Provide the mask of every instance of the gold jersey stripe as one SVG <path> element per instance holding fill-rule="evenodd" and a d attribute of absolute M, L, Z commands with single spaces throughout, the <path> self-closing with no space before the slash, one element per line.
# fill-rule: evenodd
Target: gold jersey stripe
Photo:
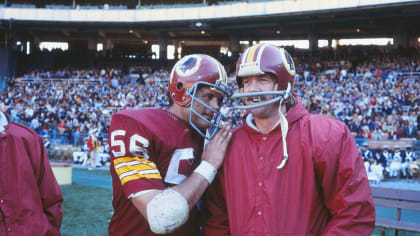
<path fill-rule="evenodd" d="M 148 164 L 137 164 L 135 165 L 129 165 L 123 166 L 119 168 L 116 168 L 116 171 L 118 175 L 119 176 L 124 173 L 135 170 L 136 171 L 150 170 L 157 169 L 155 166 Z"/>
<path fill-rule="evenodd" d="M 133 157 L 120 157 L 122 158 L 118 158 L 114 159 L 114 165 L 116 165 L 124 162 L 137 161 L 143 162 L 154 163 L 150 161 L 145 158 Z"/>
<path fill-rule="evenodd" d="M 125 183 L 130 181 L 144 178 L 149 179 L 161 179 L 163 178 L 159 175 L 161 174 L 150 174 L 142 175 L 137 173 L 132 175 L 127 176 L 122 179 L 121 180 L 122 185 L 126 184 Z"/>

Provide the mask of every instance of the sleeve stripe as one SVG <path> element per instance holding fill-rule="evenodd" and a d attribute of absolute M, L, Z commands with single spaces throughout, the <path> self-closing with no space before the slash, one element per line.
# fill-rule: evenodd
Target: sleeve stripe
<path fill-rule="evenodd" d="M 144 178 L 149 179 L 162 179 L 159 171 L 156 167 L 156 164 L 144 158 L 132 157 L 121 157 L 113 160 L 115 170 L 121 181 L 123 185 L 127 182 Z"/>
<path fill-rule="evenodd" d="M 151 174 L 160 174 L 160 172 L 156 169 L 152 170 L 147 170 L 139 171 L 133 170 L 128 172 L 122 173 L 124 174 L 119 175 L 120 180 L 121 180 L 125 177 L 136 174 L 139 174 L 141 176 L 145 176 Z"/>
<path fill-rule="evenodd" d="M 141 179 L 141 178 L 154 179 L 161 179 L 163 178 L 159 175 L 161 174 L 151 174 L 142 176 L 142 175 L 137 174 L 133 174 L 133 175 L 128 176 L 122 179 L 121 180 L 122 185 L 123 185 L 127 182 L 134 180 Z"/>
<path fill-rule="evenodd" d="M 153 163 L 154 165 L 154 163 L 150 161 L 145 158 L 133 157 L 119 157 L 121 158 L 114 159 L 114 164 L 115 166 L 121 163 L 124 163 L 134 161 L 144 162 L 149 163 Z"/>
<path fill-rule="evenodd" d="M 119 175 L 120 180 L 121 180 L 125 177 L 139 173 L 135 170 L 130 170 L 132 171 L 129 171 L 125 173 Z"/>
<path fill-rule="evenodd" d="M 132 166 L 142 164 L 150 165 L 154 167 L 156 167 L 156 166 L 153 162 L 149 162 L 133 160 L 133 161 L 126 162 L 120 163 L 115 165 L 115 168 L 118 169 L 125 166 Z"/>
<path fill-rule="evenodd" d="M 119 176 L 124 173 L 131 171 L 137 171 L 152 170 L 156 170 L 158 169 L 154 166 L 153 166 L 146 164 L 138 164 L 140 165 L 124 166 L 117 169 L 116 167 L 116 171 Z"/>

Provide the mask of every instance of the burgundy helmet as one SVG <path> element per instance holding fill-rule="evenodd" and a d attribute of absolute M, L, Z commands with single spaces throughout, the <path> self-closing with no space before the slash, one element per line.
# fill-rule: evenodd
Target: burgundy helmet
<path fill-rule="evenodd" d="M 206 82 L 210 84 L 216 85 L 218 80 L 219 82 L 225 84 L 226 82 L 226 72 L 223 66 L 215 59 L 207 55 L 199 54 L 193 54 L 184 57 L 177 62 L 174 66 L 170 75 L 170 80 L 168 89 L 173 100 L 176 104 L 184 106 L 188 106 L 192 100 L 191 96 L 186 91 L 191 88 L 198 82 Z"/>
<path fill-rule="evenodd" d="M 223 66 L 215 58 L 201 54 L 192 54 L 184 57 L 177 62 L 172 69 L 168 90 L 174 102 L 175 103 L 182 106 L 191 106 L 190 108 L 189 123 L 199 134 L 208 139 L 211 139 L 217 132 L 220 127 L 219 124 L 223 115 L 219 110 L 226 101 L 226 72 Z M 199 86 L 208 86 L 213 90 L 218 91 L 223 94 L 224 98 L 217 111 L 202 101 L 196 96 Z M 213 116 L 210 121 L 195 110 L 195 102 L 199 103 L 213 112 Z M 210 128 L 206 131 L 204 131 L 197 127 L 192 120 L 193 114 L 204 120 L 208 123 Z"/>
<path fill-rule="evenodd" d="M 248 48 L 241 56 L 237 61 L 236 70 L 236 78 L 239 87 L 242 87 L 242 77 L 250 76 L 261 75 L 268 73 L 274 75 L 277 79 L 278 86 L 278 90 L 286 90 L 288 86 L 288 83 L 291 83 L 291 89 L 293 89 L 295 72 L 295 66 L 292 58 L 288 52 L 284 48 L 279 48 L 275 46 L 267 44 L 259 44 Z"/>

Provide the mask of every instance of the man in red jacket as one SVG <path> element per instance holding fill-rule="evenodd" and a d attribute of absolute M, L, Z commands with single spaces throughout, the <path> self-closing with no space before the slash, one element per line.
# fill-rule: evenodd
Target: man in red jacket
<path fill-rule="evenodd" d="M 292 92 L 295 72 L 295 67 L 291 56 L 283 49 L 271 45 L 261 44 L 247 49 L 238 60 L 236 75 L 241 94 L 232 95 L 232 99 L 241 98 L 244 105 L 236 108 L 247 109 L 249 113 L 244 116 L 242 126 L 233 131 L 233 135 L 225 157 L 223 169 L 214 183 L 209 189 L 207 205 L 210 216 L 204 228 L 207 235 L 367 235 L 373 231 L 375 223 L 375 208 L 362 158 L 349 129 L 340 121 L 321 115 L 311 115 L 304 107 L 299 97 Z"/>
<path fill-rule="evenodd" d="M 60 235 L 60 229 L 63 213 L 62 208 L 63 196 L 51 169 L 43 143 L 42 138 L 29 128 L 9 121 L 5 115 L 0 110 L 0 235 L 17 235 L 21 236 L 30 235 Z"/>

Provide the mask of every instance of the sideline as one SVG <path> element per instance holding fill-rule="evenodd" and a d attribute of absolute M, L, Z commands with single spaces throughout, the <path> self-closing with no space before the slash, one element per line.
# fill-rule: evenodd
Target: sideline
<path fill-rule="evenodd" d="M 111 176 L 109 173 L 109 167 L 101 167 L 97 168 L 94 170 L 89 170 L 85 167 L 78 166 L 73 164 L 72 175 L 72 183 L 75 184 L 94 187 L 99 187 L 103 188 L 112 189 L 112 181 Z"/>
<path fill-rule="evenodd" d="M 80 165 L 73 165 L 72 174 L 72 178 L 73 184 L 95 187 L 99 187 L 108 189 L 112 189 L 112 183 L 111 176 L 109 173 L 109 167 L 100 167 L 93 170 L 89 170 L 85 167 Z M 377 185 L 371 185 L 376 186 L 391 188 L 408 189 L 420 190 L 420 183 L 411 180 L 401 179 L 399 180 L 384 181 Z M 376 207 L 376 216 L 379 217 L 389 219 L 396 219 L 396 210 L 391 208 L 380 207 Z M 401 213 L 402 220 L 416 223 L 420 223 L 420 211 L 402 210 L 402 215 Z"/>

